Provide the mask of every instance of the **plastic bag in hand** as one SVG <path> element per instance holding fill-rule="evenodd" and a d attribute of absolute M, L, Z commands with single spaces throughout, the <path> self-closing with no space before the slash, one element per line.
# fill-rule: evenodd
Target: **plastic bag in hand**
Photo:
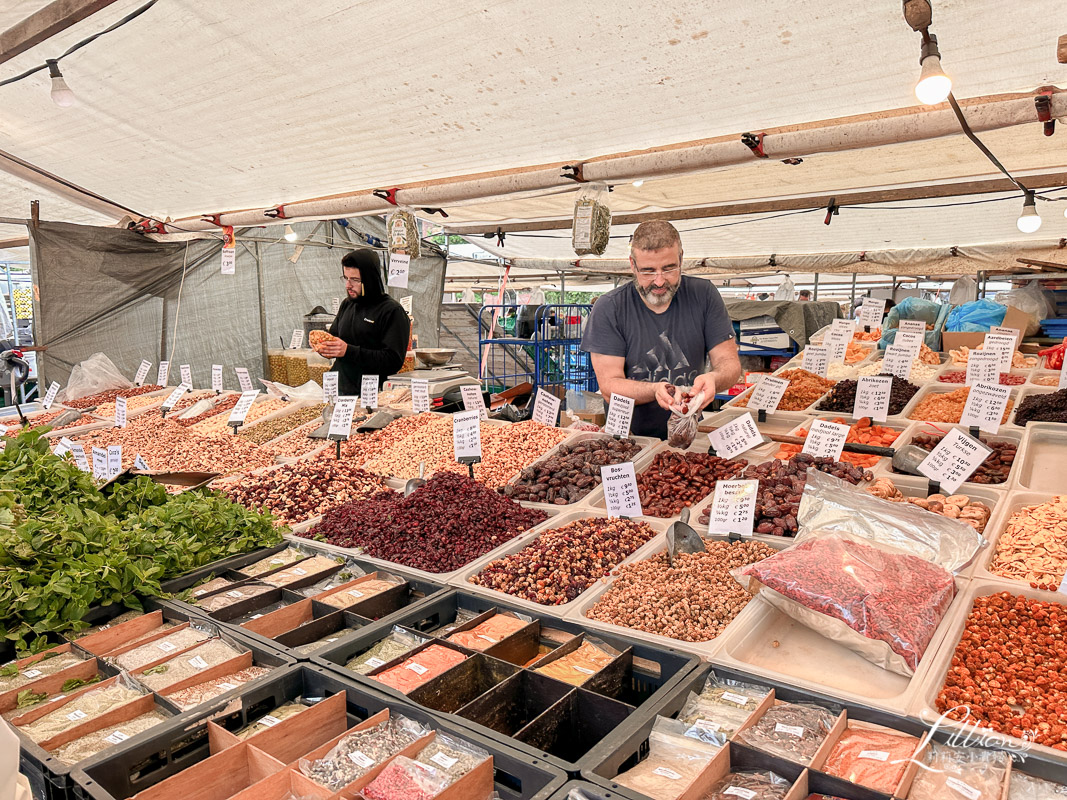
<path fill-rule="evenodd" d="M 703 408 L 703 403 L 705 396 L 703 390 L 694 397 L 689 392 L 684 390 L 680 394 L 676 388 L 673 393 L 675 397 L 675 402 L 671 407 L 671 415 L 667 424 L 669 446 L 681 449 L 685 449 L 692 445 L 698 432 L 698 420 Z"/>

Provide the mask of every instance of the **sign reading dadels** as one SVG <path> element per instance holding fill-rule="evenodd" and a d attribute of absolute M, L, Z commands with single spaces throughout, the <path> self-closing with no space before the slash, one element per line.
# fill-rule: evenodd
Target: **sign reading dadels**
<path fill-rule="evenodd" d="M 628 438 L 635 404 L 633 399 L 613 393 L 610 399 L 604 428 L 605 432 L 613 436 Z"/>

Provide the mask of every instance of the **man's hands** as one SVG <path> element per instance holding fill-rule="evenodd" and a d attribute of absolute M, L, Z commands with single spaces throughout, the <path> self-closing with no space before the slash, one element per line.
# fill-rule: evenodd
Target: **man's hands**
<path fill-rule="evenodd" d="M 319 354 L 327 358 L 338 358 L 342 357 L 346 354 L 348 345 L 341 338 L 335 338 L 322 343 L 317 350 Z"/>
<path fill-rule="evenodd" d="M 716 382 L 714 372 L 700 374 L 694 382 L 692 392 L 694 397 L 702 391 L 704 392 L 704 401 L 702 407 L 706 407 L 715 399 L 716 391 Z"/>
<path fill-rule="evenodd" d="M 668 411 L 674 399 L 672 395 L 668 391 L 668 387 L 672 384 L 662 381 L 655 384 L 655 399 L 659 406 Z"/>

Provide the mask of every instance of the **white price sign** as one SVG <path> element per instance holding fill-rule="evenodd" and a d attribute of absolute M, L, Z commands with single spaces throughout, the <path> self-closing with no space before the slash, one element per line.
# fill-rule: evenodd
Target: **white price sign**
<path fill-rule="evenodd" d="M 236 251 L 235 247 L 224 245 L 221 251 L 221 274 L 226 275 L 231 275 L 235 274 L 236 256 Z"/>
<path fill-rule="evenodd" d="M 139 453 L 135 457 L 134 464 L 134 468 L 141 471 L 148 471 L 149 467 L 147 463 Z"/>
<path fill-rule="evenodd" d="M 911 320 L 905 319 L 898 322 L 898 337 L 900 333 L 916 333 L 921 337 L 926 335 L 926 323 L 922 320 Z"/>
<path fill-rule="evenodd" d="M 412 316 L 413 295 L 409 295 L 400 299 L 400 303 L 406 314 L 410 317 Z"/>
<path fill-rule="evenodd" d="M 803 350 L 802 359 L 802 368 L 807 371 L 811 372 L 825 378 L 830 355 L 828 346 L 822 346 L 810 345 Z"/>
<path fill-rule="evenodd" d="M 399 288 L 408 288 L 408 284 L 410 267 L 410 255 L 404 254 L 390 253 L 389 260 L 387 285 Z"/>
<path fill-rule="evenodd" d="M 839 331 L 845 333 L 850 337 L 855 333 L 856 324 L 856 320 L 848 319 L 836 319 L 831 321 L 831 328 L 830 332 Z"/>
<path fill-rule="evenodd" d="M 42 408 L 48 410 L 54 402 L 60 388 L 60 384 L 57 382 L 52 382 L 49 387 L 45 396 L 42 402 Z"/>
<path fill-rule="evenodd" d="M 928 457 L 919 464 L 918 471 L 924 476 L 941 484 L 943 493 L 950 494 L 956 492 L 960 487 L 992 453 L 992 449 L 983 443 L 965 434 L 957 428 L 952 428 L 933 449 Z"/>
<path fill-rule="evenodd" d="M 886 349 L 882 362 L 882 373 L 895 376 L 903 380 L 908 380 L 913 364 L 914 358 L 912 349 L 896 345 L 890 345 Z"/>
<path fill-rule="evenodd" d="M 881 327 L 886 301 L 887 300 L 868 297 L 863 299 L 859 312 L 858 320 L 860 325 L 873 329 Z"/>
<path fill-rule="evenodd" d="M 212 390 L 218 393 L 223 391 L 223 366 L 215 364 L 212 368 L 211 376 Z"/>
<path fill-rule="evenodd" d="M 234 369 L 242 392 L 248 392 L 253 390 L 253 385 L 247 368 L 239 367 Z"/>
<path fill-rule="evenodd" d="M 331 299 L 331 313 L 336 316 L 338 312 L 341 302 L 341 298 L 335 297 Z"/>
<path fill-rule="evenodd" d="M 411 383 L 412 401 L 412 408 L 415 413 L 425 413 L 430 411 L 431 405 L 429 390 L 429 381 L 426 379 L 412 379 Z"/>
<path fill-rule="evenodd" d="M 332 371 L 323 373 L 323 402 L 327 404 L 331 403 L 338 395 L 338 385 L 339 373 Z"/>
<path fill-rule="evenodd" d="M 828 332 L 824 340 L 824 345 L 828 351 L 828 357 L 829 363 L 844 363 L 847 352 L 847 347 L 852 337 L 852 331 L 839 328 L 835 328 Z"/>
<path fill-rule="evenodd" d="M 120 397 L 115 398 L 115 416 L 114 420 L 117 427 L 126 427 L 127 419 L 127 402 L 126 398 Z"/>
<path fill-rule="evenodd" d="M 892 384 L 892 377 L 867 376 L 858 378 L 856 396 L 853 412 L 853 417 L 857 419 L 869 417 L 876 422 L 886 422 L 890 403 Z"/>
<path fill-rule="evenodd" d="M 62 457 L 71 451 L 73 443 L 68 437 L 61 437 L 59 443 L 53 451 L 53 454 L 58 457 Z"/>
<path fill-rule="evenodd" d="M 709 533 L 737 533 L 743 536 L 752 536 L 754 526 L 754 513 L 759 484 L 758 480 L 738 480 L 734 481 L 717 481 L 709 516 Z"/>
<path fill-rule="evenodd" d="M 360 399 L 362 407 L 369 409 L 373 409 L 378 407 L 378 397 L 379 375 L 364 375 L 361 379 L 361 392 Z"/>
<path fill-rule="evenodd" d="M 169 378 L 169 361 L 161 361 L 157 370 L 157 379 L 156 383 L 160 386 L 166 386 Z"/>
<path fill-rule="evenodd" d="M 243 424 L 248 412 L 259 394 L 258 390 L 244 391 L 239 400 L 230 413 L 227 424 L 231 426 Z"/>
<path fill-rule="evenodd" d="M 611 396 L 604 428 L 605 432 L 613 436 L 628 437 L 630 432 L 631 423 L 635 405 L 633 398 L 626 397 L 613 393 Z"/>
<path fill-rule="evenodd" d="M 1013 338 L 1013 351 L 1018 348 L 1021 332 L 1019 329 L 1000 326 L 992 326 L 989 332 L 990 334 L 1007 336 Z"/>
<path fill-rule="evenodd" d="M 291 338 L 289 345 L 289 349 L 300 349 L 303 344 L 303 335 L 304 333 L 302 329 L 294 329 Z"/>
<path fill-rule="evenodd" d="M 182 384 L 175 388 L 162 405 L 162 409 L 164 413 L 168 412 L 174 408 L 184 393 L 191 390 L 191 386 L 183 382 Z"/>
<path fill-rule="evenodd" d="M 106 480 L 108 467 L 108 451 L 102 448 L 92 447 L 92 473 L 94 478 Z"/>
<path fill-rule="evenodd" d="M 146 377 L 151 366 L 152 362 L 143 359 L 135 375 L 134 382 L 137 385 L 142 385 Z"/>
<path fill-rule="evenodd" d="M 600 471 L 605 493 L 605 500 L 609 516 L 620 517 L 633 517 L 642 515 L 642 511 L 636 479 L 633 462 L 626 462 L 618 464 L 601 466 Z"/>
<path fill-rule="evenodd" d="M 180 366 L 180 374 L 181 382 L 192 388 L 193 384 L 191 369 L 190 365 L 186 364 Z"/>
<path fill-rule="evenodd" d="M 978 384 L 999 384 L 1000 366 L 1000 353 L 993 351 L 982 351 L 974 350 L 969 353 L 966 372 L 966 385 L 971 386 Z"/>
<path fill-rule="evenodd" d="M 922 346 L 924 339 L 922 334 L 909 331 L 899 331 L 894 339 L 894 345 L 907 349 L 913 353 L 912 359 L 917 358 Z"/>
<path fill-rule="evenodd" d="M 472 410 L 453 414 L 453 438 L 455 459 L 458 461 L 463 458 L 477 457 L 481 458 L 482 453 L 480 435 L 480 411 Z"/>
<path fill-rule="evenodd" d="M 788 380 L 768 375 L 763 375 L 754 387 L 748 403 L 748 408 L 756 410 L 764 410 L 768 413 L 772 414 L 776 411 L 789 384 Z"/>
<path fill-rule="evenodd" d="M 78 443 L 71 443 L 70 450 L 73 455 L 76 464 L 83 472 L 90 472 L 91 470 L 83 445 Z"/>
<path fill-rule="evenodd" d="M 723 458 L 732 458 L 746 451 L 763 444 L 763 439 L 750 412 L 745 414 L 713 431 L 709 435 L 709 440 L 717 455 Z"/>
<path fill-rule="evenodd" d="M 531 418 L 535 421 L 554 428 L 556 425 L 561 404 L 561 398 L 557 397 L 551 393 L 542 389 L 538 389 L 536 394 L 534 406 Z"/>
<path fill-rule="evenodd" d="M 352 420 L 356 406 L 357 398 L 347 396 L 336 398 L 328 434 L 330 438 L 348 439 L 351 431 Z"/>
<path fill-rule="evenodd" d="M 999 430 L 1011 392 L 1008 387 L 995 384 L 974 384 L 971 388 L 959 423 L 966 426 L 977 426 L 981 431 L 994 434 Z"/>
<path fill-rule="evenodd" d="M 107 447 L 107 475 L 108 479 L 116 477 L 122 470 L 122 445 L 111 445 Z"/>
<path fill-rule="evenodd" d="M 488 415 L 484 403 L 481 387 L 477 385 L 465 385 L 460 387 L 464 409 L 467 411 L 478 411 L 481 419 L 488 419 Z"/>
<path fill-rule="evenodd" d="M 1012 359 L 1015 349 L 1015 338 L 1007 335 L 990 333 L 985 335 L 983 350 L 988 351 L 996 352 L 1000 355 L 999 366 L 1000 372 L 1007 372 L 1011 369 Z"/>
<path fill-rule="evenodd" d="M 820 419 L 814 419 L 811 424 L 808 435 L 805 440 L 802 452 L 817 457 L 828 457 L 838 462 L 850 429 L 849 425 L 834 423 Z"/>

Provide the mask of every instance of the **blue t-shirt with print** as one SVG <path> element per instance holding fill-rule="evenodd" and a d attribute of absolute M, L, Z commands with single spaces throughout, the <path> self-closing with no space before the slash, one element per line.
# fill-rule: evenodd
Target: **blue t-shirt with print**
<path fill-rule="evenodd" d="M 666 381 L 681 386 L 689 386 L 704 370 L 709 349 L 734 337 L 733 327 L 721 297 L 709 280 L 683 275 L 679 288 L 666 311 L 658 314 L 649 309 L 631 281 L 601 296 L 593 306 L 582 338 L 581 349 L 587 352 L 625 358 L 625 377 L 644 382 Z M 669 413 L 654 402 L 635 406 L 631 429 L 632 434 L 665 438 Z"/>

